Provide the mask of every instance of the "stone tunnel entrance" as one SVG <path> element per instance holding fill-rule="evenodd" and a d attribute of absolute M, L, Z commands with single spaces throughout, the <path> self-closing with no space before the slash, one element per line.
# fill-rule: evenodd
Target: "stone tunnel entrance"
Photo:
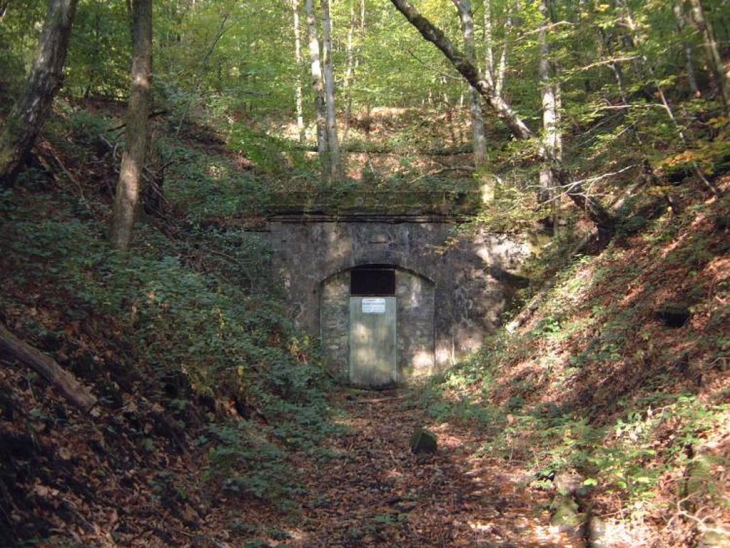
<path fill-rule="evenodd" d="M 494 271 L 515 270 L 529 253 L 530 245 L 524 238 L 475 230 L 457 231 L 470 218 L 460 209 L 449 210 L 448 204 L 424 205 L 397 210 L 391 197 L 379 197 L 374 206 L 360 203 L 351 210 L 332 210 L 316 204 L 303 209 L 292 208 L 269 215 L 267 225 L 272 251 L 272 273 L 283 279 L 294 321 L 311 335 L 320 337 L 326 366 L 334 376 L 357 386 L 378 387 L 411 382 L 445 370 L 457 360 L 479 347 L 484 336 L 497 327 L 505 302 L 504 283 L 492 275 Z"/>
<path fill-rule="evenodd" d="M 347 269 L 322 281 L 320 294 L 321 334 L 326 361 L 347 370 L 349 382 L 358 386 L 379 387 L 430 375 L 434 372 L 434 322 L 435 284 L 425 277 L 395 265 L 377 264 L 366 264 Z"/>

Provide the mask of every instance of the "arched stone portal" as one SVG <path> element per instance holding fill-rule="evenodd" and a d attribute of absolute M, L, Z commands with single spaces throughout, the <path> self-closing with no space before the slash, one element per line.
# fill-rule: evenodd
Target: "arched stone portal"
<path fill-rule="evenodd" d="M 505 287 L 491 272 L 516 270 L 532 248 L 525 238 L 474 230 L 458 230 L 470 218 L 462 213 L 430 211 L 423 206 L 416 212 L 374 213 L 359 205 L 356 212 L 327 212 L 325 207 L 314 212 L 303 210 L 269 215 L 267 224 L 272 250 L 272 274 L 281 278 L 286 289 L 294 321 L 313 336 L 321 336 L 327 365 L 335 376 L 362 384 L 384 385 L 392 382 L 407 383 L 427 375 L 442 372 L 456 361 L 479 347 L 485 335 L 496 328 L 505 303 Z M 395 309 L 395 365 L 392 371 L 373 380 L 353 374 L 352 350 L 353 305 L 363 314 L 379 314 L 392 298 Z M 353 295 L 353 275 L 367 278 L 368 268 L 371 273 L 391 271 L 393 278 L 392 294 L 380 294 L 382 288 L 356 288 Z M 369 325 L 361 329 L 366 344 L 385 345 L 385 340 L 373 342 L 367 333 L 376 327 Z M 368 316 L 363 321 L 372 322 L 375 318 Z"/>
<path fill-rule="evenodd" d="M 426 277 L 395 265 L 364 264 L 336 273 L 321 282 L 320 317 L 321 337 L 325 359 L 330 369 L 346 377 L 353 384 L 363 386 L 383 386 L 402 381 L 427 377 L 434 373 L 435 365 L 434 319 L 435 315 L 435 283 Z M 373 331 L 364 341 L 357 330 L 363 326 Z M 392 332 L 393 348 L 388 344 Z M 389 281 L 390 273 L 393 279 L 391 288 Z M 394 310 L 390 311 L 392 298 Z"/>

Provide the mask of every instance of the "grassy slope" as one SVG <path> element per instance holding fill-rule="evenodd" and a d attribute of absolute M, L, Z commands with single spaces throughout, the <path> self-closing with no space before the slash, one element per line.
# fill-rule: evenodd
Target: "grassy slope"
<path fill-rule="evenodd" d="M 730 200 L 704 197 L 701 187 L 675 190 L 682 203 L 681 214 L 667 213 L 619 237 L 599 255 L 579 257 L 557 275 L 557 283 L 518 329 L 497 334 L 477 356 L 450 372 L 430 393 L 432 411 L 445 416 L 457 415 L 486 430 L 484 452 L 519 460 L 540 477 L 576 471 L 589 489 L 582 508 L 610 523 L 607 545 L 691 546 L 700 540 L 724 546 L 730 541 L 730 486 L 727 472 L 730 462 L 730 242 L 728 235 Z M 678 309 L 690 312 L 686 321 L 672 316 Z M 555 255 L 541 258 L 542 262 L 555 261 Z"/>

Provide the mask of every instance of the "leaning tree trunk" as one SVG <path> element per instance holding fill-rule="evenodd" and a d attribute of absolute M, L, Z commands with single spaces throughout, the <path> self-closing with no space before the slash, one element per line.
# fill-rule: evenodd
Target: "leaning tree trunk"
<path fill-rule="evenodd" d="M 408 0 L 391 0 L 392 3 L 421 34 L 428 41 L 434 44 L 447 58 L 457 70 L 482 96 L 488 105 L 505 124 L 516 138 L 524 140 L 534 137 L 534 133 L 504 99 L 501 95 L 496 93 L 493 85 L 484 78 L 480 78 L 477 68 L 471 63 L 466 55 L 457 49 L 444 33 L 418 12 Z M 603 235 L 611 235 L 615 229 L 615 218 L 599 202 L 584 192 L 580 184 L 574 181 L 559 159 L 552 155 L 548 151 L 544 151 L 544 160 L 550 163 L 554 176 L 574 203 L 585 212 Z"/>
<path fill-rule="evenodd" d="M 132 84 L 128 107 L 125 148 L 122 158 L 120 174 L 116 189 L 112 215 L 110 237 L 112 248 L 125 252 L 129 249 L 140 197 L 149 133 L 148 115 L 152 74 L 152 0 L 132 0 L 134 54 L 132 66 Z"/>
<path fill-rule="evenodd" d="M 87 412 L 96 405 L 97 399 L 86 386 L 82 384 L 69 372 L 65 370 L 52 358 L 17 337 L 0 324 L 0 351 L 18 360 L 38 373 L 58 389 L 65 398 L 81 410 Z"/>
<path fill-rule="evenodd" d="M 25 158 L 32 147 L 47 117 L 54 98 L 63 83 L 63 70 L 78 0 L 51 0 L 40 39 L 35 60 L 27 77 L 23 94 L 15 104 L 6 121 L 0 137 L 0 187 L 12 185 L 20 172 Z"/>
<path fill-rule="evenodd" d="M 533 137 L 534 133 L 504 99 L 496 93 L 492 84 L 486 78 L 481 78 L 477 69 L 464 53 L 457 49 L 444 33 L 418 12 L 408 0 L 390 0 L 393 4 L 421 34 L 428 41 L 434 44 L 447 58 L 468 83 L 477 90 L 489 106 L 510 130 L 514 136 L 520 139 L 527 139 Z"/>

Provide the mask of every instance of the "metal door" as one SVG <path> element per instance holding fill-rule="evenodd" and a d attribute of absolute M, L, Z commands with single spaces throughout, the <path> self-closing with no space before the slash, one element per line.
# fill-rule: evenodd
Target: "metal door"
<path fill-rule="evenodd" d="M 386 386 L 397 381 L 396 308 L 396 297 L 366 297 L 356 296 L 350 298 L 349 371 L 350 381 L 353 385 L 374 388 Z"/>

